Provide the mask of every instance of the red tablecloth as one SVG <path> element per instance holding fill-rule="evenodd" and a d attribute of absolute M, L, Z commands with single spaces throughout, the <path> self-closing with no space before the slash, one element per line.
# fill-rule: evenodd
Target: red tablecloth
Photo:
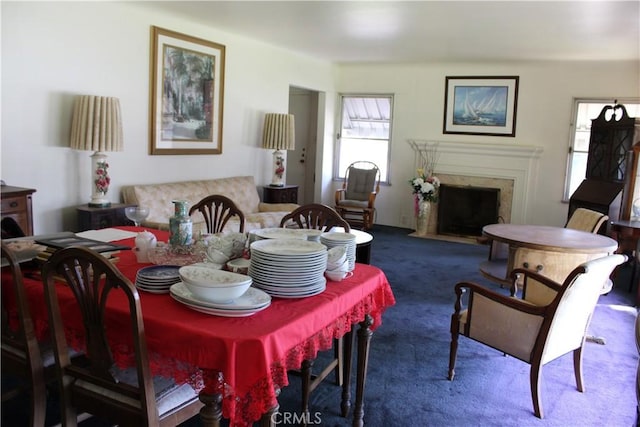
<path fill-rule="evenodd" d="M 340 282 L 328 281 L 326 291 L 317 296 L 298 299 L 274 298 L 270 307 L 252 316 L 243 318 L 227 318 L 199 313 L 177 302 L 167 294 L 153 294 L 140 291 L 140 296 L 146 335 L 153 373 L 172 377 L 181 382 L 188 382 L 198 390 L 207 387 L 223 393 L 223 413 L 233 424 L 240 425 L 252 423 L 276 404 L 276 390 L 287 385 L 287 370 L 300 368 L 302 360 L 315 358 L 317 352 L 331 347 L 333 338 L 341 337 L 368 314 L 374 318 L 373 329 L 380 325 L 383 310 L 396 303 L 389 284 L 382 270 L 369 265 L 357 264 L 353 276 Z M 43 336 L 47 329 L 47 317 L 41 282 L 27 275 L 25 279 L 39 336 Z M 133 283 L 137 270 L 146 265 L 137 263 L 133 251 L 122 251 L 117 266 Z M 119 345 L 115 360 L 124 367 L 132 362 L 130 342 L 116 333 L 109 338 Z M 126 320 L 124 299 L 115 298 L 110 301 L 108 322 L 117 326 Z M 59 296 L 62 312 L 67 316 L 73 316 L 75 303 L 69 291 L 61 284 Z M 150 229 L 162 242 L 167 240 L 167 232 Z M 133 238 L 117 242 L 133 247 Z M 131 232 L 141 230 L 134 227 L 120 227 Z"/>

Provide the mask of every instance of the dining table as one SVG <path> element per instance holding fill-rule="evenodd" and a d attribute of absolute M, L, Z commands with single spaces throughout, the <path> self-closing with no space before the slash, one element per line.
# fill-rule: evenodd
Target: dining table
<path fill-rule="evenodd" d="M 353 408 L 353 426 L 364 425 L 364 397 L 368 357 L 373 332 L 382 324 L 382 314 L 396 303 L 391 287 L 383 271 L 375 266 L 356 263 L 352 275 L 339 282 L 327 281 L 326 290 L 315 296 L 300 298 L 281 298 L 274 296 L 268 308 L 246 317 L 224 317 L 198 312 L 179 302 L 167 294 L 151 293 L 139 290 L 151 371 L 155 375 L 171 377 L 178 383 L 188 383 L 197 391 L 204 405 L 200 414 L 203 425 L 219 427 L 222 417 L 227 418 L 231 426 L 246 426 L 260 420 L 261 425 L 274 425 L 278 420 L 278 392 L 288 384 L 287 372 L 301 367 L 303 361 L 315 359 L 319 351 L 330 349 L 335 338 L 345 337 L 345 368 L 340 412 L 345 418 L 351 410 L 351 362 L 354 337 L 357 345 L 355 400 Z M 48 318 L 42 282 L 38 268 L 30 269 L 26 263 L 23 272 L 38 338 L 45 339 L 48 332 Z M 134 284 L 138 270 L 154 264 L 138 263 L 133 251 L 123 250 L 114 255 L 115 266 Z M 117 330 L 109 336 L 116 348 L 114 359 L 121 367 L 132 366 L 133 349 L 125 334 L 118 334 Z M 130 236 L 113 242 L 133 248 L 135 234 L 144 230 L 152 232 L 159 242 L 166 242 L 169 236 L 167 231 L 129 226 L 115 227 L 119 232 L 130 232 Z M 114 295 L 107 305 L 107 324 L 120 325 L 127 310 L 124 298 Z M 68 287 L 62 282 L 57 285 L 62 313 L 72 312 L 75 301 Z M 82 323 L 76 318 L 66 336 L 81 337 Z M 79 338 L 69 344 L 81 350 L 84 342 Z"/>
<path fill-rule="evenodd" d="M 580 264 L 587 261 L 614 253 L 619 244 L 612 238 L 603 235 L 567 228 L 554 226 L 510 224 L 499 223 L 483 226 L 483 235 L 493 240 L 507 244 L 509 248 L 506 260 L 488 260 L 480 264 L 480 270 L 483 275 L 500 283 L 508 281 L 512 270 L 516 268 L 526 268 L 534 270 L 547 277 L 559 283 L 563 283 L 568 274 Z"/>

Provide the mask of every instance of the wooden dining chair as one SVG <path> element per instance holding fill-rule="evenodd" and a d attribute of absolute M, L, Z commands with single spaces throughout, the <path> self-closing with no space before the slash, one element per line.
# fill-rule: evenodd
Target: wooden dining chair
<path fill-rule="evenodd" d="M 334 209 L 327 205 L 314 203 L 300 206 L 290 213 L 284 216 L 281 221 L 280 227 L 285 227 L 289 224 L 302 229 L 311 229 L 328 231 L 335 227 L 343 227 L 346 233 L 351 230 L 349 223 L 337 213 Z M 334 354 L 333 358 L 320 373 L 314 374 L 312 371 L 314 360 L 304 360 L 300 372 L 302 379 L 302 409 L 304 413 L 308 410 L 310 395 L 325 378 L 333 372 L 335 372 L 335 383 L 340 386 L 343 384 L 343 377 L 344 363 L 343 359 L 344 345 L 344 340 L 341 338 L 334 340 Z"/>
<path fill-rule="evenodd" d="M 11 283 L 2 283 L 2 317 L 1 358 L 3 374 L 19 376 L 24 385 L 20 384 L 16 387 L 2 393 L 2 402 L 15 398 L 24 392 L 30 393 L 30 416 L 29 425 L 33 427 L 44 426 L 45 422 L 47 397 L 46 384 L 54 380 L 53 361 L 53 354 L 50 347 L 48 352 L 39 345 L 36 336 L 20 266 L 15 256 L 3 241 L 1 247 L 1 257 L 11 274 Z M 13 304 L 15 311 L 9 308 Z M 17 313 L 17 319 L 12 313 Z"/>
<path fill-rule="evenodd" d="M 511 297 L 471 282 L 461 282 L 455 285 L 456 300 L 450 326 L 451 338 L 448 380 L 453 380 L 458 346 L 458 336 L 462 335 L 530 364 L 530 386 L 535 416 L 542 418 L 544 414 L 540 394 L 540 382 L 544 365 L 572 351 L 575 378 L 578 391 L 584 391 L 582 371 L 582 354 L 588 327 L 602 289 L 602 285 L 616 267 L 628 258 L 623 255 L 610 255 L 586 262 L 574 269 L 563 282 L 559 283 L 529 269 L 515 269 L 511 275 L 513 281 L 519 274 L 523 279 L 522 293 L 517 295 L 513 289 Z M 547 303 L 539 303 L 538 295 L 541 287 L 554 293 L 553 299 Z"/>
<path fill-rule="evenodd" d="M 194 389 L 188 384 L 177 385 L 171 379 L 151 376 L 139 295 L 134 285 L 105 258 L 91 249 L 80 247 L 70 247 L 56 251 L 44 265 L 42 272 L 60 388 L 62 426 L 77 426 L 76 412 L 84 411 L 121 426 L 174 426 L 197 415 L 202 406 Z M 118 352 L 109 339 L 113 328 L 129 328 L 130 338 L 135 364 L 132 368 L 122 369 L 116 365 L 113 355 Z M 126 313 L 127 318 L 116 323 L 108 321 L 105 314 L 107 304 L 119 301 Z M 74 359 L 70 358 L 66 335 L 72 329 L 75 340 L 84 343 L 83 356 Z M 64 307 L 64 317 L 56 293 L 69 287 L 77 303 L 75 307 Z M 75 318 L 75 328 L 69 324 Z M 77 313 L 78 318 L 69 313 Z"/>
<path fill-rule="evenodd" d="M 329 206 L 322 204 L 315 203 L 311 204 L 302 205 L 283 217 L 279 227 L 287 227 L 288 224 L 298 228 L 305 229 L 312 229 L 328 231 L 335 227 L 343 227 L 345 232 L 349 232 L 351 228 L 348 222 L 338 214 L 338 212 Z"/>
<path fill-rule="evenodd" d="M 239 224 L 239 232 L 244 233 L 245 221 L 244 215 L 232 200 L 225 196 L 221 195 L 211 195 L 204 198 L 190 208 L 189 215 L 193 215 L 196 211 L 201 213 L 204 218 L 208 232 L 213 234 L 222 232 L 231 218 L 237 217 Z"/>

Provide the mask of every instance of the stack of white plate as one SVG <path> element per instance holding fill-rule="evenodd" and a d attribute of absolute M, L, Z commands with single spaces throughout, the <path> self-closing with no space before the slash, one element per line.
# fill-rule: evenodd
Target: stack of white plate
<path fill-rule="evenodd" d="M 306 230 L 300 229 L 278 228 L 261 228 L 263 229 L 258 229 L 251 232 L 255 236 L 255 240 L 274 239 L 297 239 L 306 240 L 307 238 Z"/>
<path fill-rule="evenodd" d="M 320 242 L 329 249 L 338 246 L 346 246 L 346 255 L 349 267 L 348 270 L 349 272 L 354 270 L 355 266 L 356 246 L 356 241 L 355 243 L 356 236 L 352 234 L 343 232 L 327 232 L 320 235 Z"/>
<path fill-rule="evenodd" d="M 169 265 L 155 265 L 142 268 L 136 274 L 135 286 L 139 289 L 148 292 L 161 294 L 168 293 L 171 285 L 181 281 L 178 271 L 181 266 Z"/>
<path fill-rule="evenodd" d="M 177 301 L 196 311 L 209 314 L 225 317 L 247 317 L 265 309 L 271 304 L 271 297 L 266 293 L 258 289 L 251 287 L 240 297 L 226 304 L 210 302 L 203 299 L 191 293 L 182 281 L 170 287 L 170 295 Z"/>
<path fill-rule="evenodd" d="M 326 290 L 326 281 L 324 274 L 327 263 L 327 250 L 325 246 L 319 243 L 295 239 L 269 239 L 257 241 L 251 244 L 251 262 L 248 273 L 253 279 L 253 286 L 261 289 L 273 296 L 284 298 L 301 298 L 316 295 Z"/>

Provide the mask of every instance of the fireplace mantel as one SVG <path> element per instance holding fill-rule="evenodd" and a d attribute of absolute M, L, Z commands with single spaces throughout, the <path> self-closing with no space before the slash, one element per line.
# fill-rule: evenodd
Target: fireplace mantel
<path fill-rule="evenodd" d="M 511 144 L 503 144 L 470 142 L 431 141 L 423 140 L 408 140 L 415 149 L 430 147 L 437 145 L 437 161 L 435 169 L 435 175 L 443 174 L 470 177 L 505 179 L 513 181 L 513 194 L 511 204 L 510 223 L 525 224 L 531 222 L 530 214 L 531 210 L 529 204 L 536 190 L 535 184 L 538 176 L 539 159 L 543 151 L 542 147 Z"/>

